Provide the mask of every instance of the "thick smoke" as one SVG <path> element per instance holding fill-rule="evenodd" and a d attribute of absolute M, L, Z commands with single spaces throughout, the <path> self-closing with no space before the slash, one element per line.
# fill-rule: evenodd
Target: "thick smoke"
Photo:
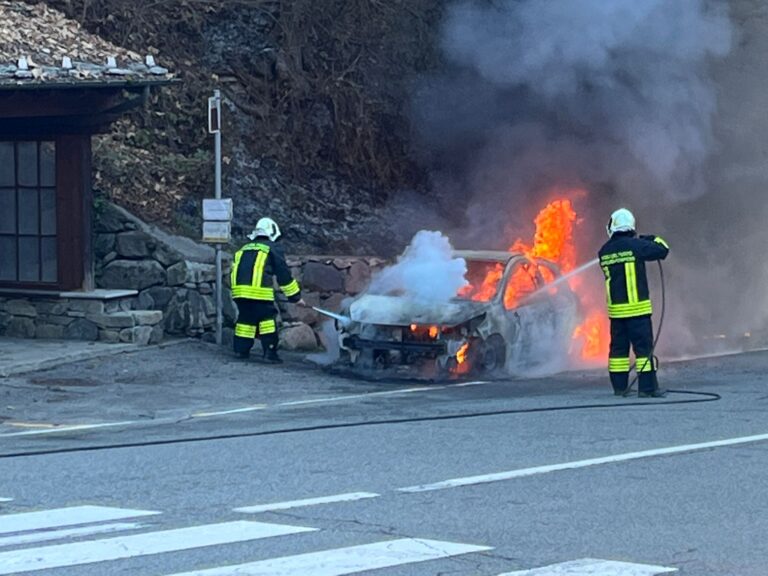
<path fill-rule="evenodd" d="M 412 108 L 418 141 L 415 148 L 431 171 L 435 194 L 459 216 L 451 236 L 472 247 L 506 248 L 515 237 L 528 234 L 533 217 L 546 202 L 568 190 L 583 189 L 587 193 L 573 200 L 583 221 L 578 249 L 582 262 L 591 259 L 605 238 L 603 227 L 611 210 L 624 205 L 635 211 L 641 232 L 663 234 L 673 247 L 667 266 L 667 316 L 662 348 L 668 340 L 677 351 L 697 339 L 692 334 L 712 333 L 716 326 L 755 325 L 754 302 L 768 303 L 762 283 L 763 258 L 757 254 L 735 257 L 729 246 L 768 242 L 758 188 L 765 189 L 768 172 L 754 150 L 763 150 L 767 126 L 761 106 L 768 85 L 752 78 L 766 72 L 764 49 L 768 14 L 756 11 L 751 2 L 704 0 L 462 0 L 447 7 L 440 40 L 445 66 L 417 83 Z M 749 305 L 733 298 L 733 288 L 756 297 Z M 729 11 L 742 23 L 738 44 Z M 653 288 L 659 310 L 659 285 Z M 723 282 L 708 282 L 715 273 Z"/>
<path fill-rule="evenodd" d="M 394 265 L 386 268 L 374 277 L 368 290 L 368 294 L 385 294 L 403 296 L 412 300 L 433 303 L 445 303 L 455 296 L 459 289 L 467 283 L 464 277 L 467 270 L 464 259 L 453 257 L 450 241 L 438 231 L 420 231 L 414 237 L 410 244 Z"/>
<path fill-rule="evenodd" d="M 707 67 L 709 58 L 727 55 L 732 39 L 726 3 L 697 0 L 502 0 L 492 3 L 478 0 L 459 3 L 447 10 L 442 45 L 450 70 L 421 83 L 414 109 L 426 160 L 433 163 L 436 186 L 442 191 L 465 196 L 470 189 L 469 227 L 476 230 L 480 223 L 502 232 L 518 200 L 536 210 L 533 200 L 554 186 L 580 186 L 611 192 L 611 197 L 626 199 L 638 207 L 660 201 L 692 198 L 705 192 L 701 170 L 714 146 L 712 119 L 718 105 Z M 488 209 L 501 203 L 508 213 Z M 528 222 L 530 213 L 519 216 Z"/>

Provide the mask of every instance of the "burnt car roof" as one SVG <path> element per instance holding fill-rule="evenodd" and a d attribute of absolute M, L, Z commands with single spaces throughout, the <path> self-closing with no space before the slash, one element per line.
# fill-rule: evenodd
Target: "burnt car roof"
<path fill-rule="evenodd" d="M 505 263 L 516 257 L 524 256 L 519 252 L 513 252 L 493 250 L 454 250 L 454 256 L 470 260 L 488 261 Z"/>

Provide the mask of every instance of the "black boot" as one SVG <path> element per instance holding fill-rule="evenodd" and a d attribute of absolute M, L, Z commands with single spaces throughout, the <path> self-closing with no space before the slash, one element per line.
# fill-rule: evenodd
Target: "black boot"
<path fill-rule="evenodd" d="M 278 341 L 277 334 L 264 335 L 261 340 L 264 353 L 264 359 L 267 363 L 276 364 L 280 364 L 283 362 L 277 353 L 278 345 Z"/>
<path fill-rule="evenodd" d="M 667 392 L 666 390 L 659 388 L 655 370 L 654 372 L 644 372 L 639 375 L 639 386 L 638 397 L 643 398 L 662 398 L 666 396 Z"/>

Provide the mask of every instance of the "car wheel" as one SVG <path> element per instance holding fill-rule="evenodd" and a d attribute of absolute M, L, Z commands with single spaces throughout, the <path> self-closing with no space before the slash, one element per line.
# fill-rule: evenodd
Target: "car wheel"
<path fill-rule="evenodd" d="M 505 366 L 506 360 L 506 347 L 504 339 L 498 334 L 492 335 L 482 343 L 480 350 L 478 366 L 479 370 L 484 373 L 491 373 L 501 369 Z"/>

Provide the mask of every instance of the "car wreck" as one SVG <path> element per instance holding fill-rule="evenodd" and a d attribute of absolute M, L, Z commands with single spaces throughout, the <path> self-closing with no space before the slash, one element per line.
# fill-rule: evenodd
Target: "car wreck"
<path fill-rule="evenodd" d="M 408 298 L 399 293 L 365 294 L 349 302 L 339 314 L 334 314 L 340 350 L 334 369 L 372 376 L 396 376 L 432 380 L 501 375 L 513 375 L 557 369 L 565 359 L 573 331 L 578 322 L 578 301 L 555 264 L 541 258 L 531 258 L 521 253 L 497 251 L 454 251 L 454 257 L 463 259 L 467 265 L 466 284 L 448 303 L 436 303 Z"/>

